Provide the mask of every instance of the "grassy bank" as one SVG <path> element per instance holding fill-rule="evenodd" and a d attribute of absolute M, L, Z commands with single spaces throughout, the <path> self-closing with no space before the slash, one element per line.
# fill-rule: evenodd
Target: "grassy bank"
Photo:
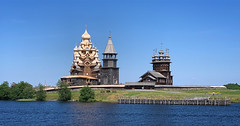
<path fill-rule="evenodd" d="M 188 90 L 181 90 L 175 89 L 177 90 L 110 90 L 112 91 L 108 93 L 104 92 L 103 94 L 101 90 L 95 90 L 95 97 L 97 101 L 108 102 L 117 102 L 118 98 L 121 97 L 129 97 L 148 98 L 150 97 L 155 98 L 174 99 L 180 99 L 198 97 L 206 97 L 210 96 L 212 98 L 210 99 L 217 98 L 230 98 L 232 103 L 233 102 L 236 103 L 240 103 L 240 90 L 220 89 L 206 89 Z M 48 93 L 47 96 L 46 100 L 57 100 L 58 96 L 59 95 L 55 92 L 56 93 Z M 75 101 L 79 99 L 79 92 L 72 91 L 72 100 L 76 100 Z M 218 95 L 208 95 L 208 93 L 213 93 L 213 92 L 217 93 L 221 93 Z"/>
<path fill-rule="evenodd" d="M 36 101 L 36 99 L 19 99 L 16 101 Z"/>

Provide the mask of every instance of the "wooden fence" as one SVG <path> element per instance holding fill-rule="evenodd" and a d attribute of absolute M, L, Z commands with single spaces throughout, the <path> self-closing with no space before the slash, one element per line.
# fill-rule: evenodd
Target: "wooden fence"
<path fill-rule="evenodd" d="M 158 99 L 146 98 L 142 99 L 138 98 L 119 97 L 118 102 L 120 104 L 157 104 L 174 105 L 205 105 L 222 106 L 229 106 L 231 103 L 230 99 L 217 99 L 213 100 L 203 99 L 192 100 L 186 99 Z"/>

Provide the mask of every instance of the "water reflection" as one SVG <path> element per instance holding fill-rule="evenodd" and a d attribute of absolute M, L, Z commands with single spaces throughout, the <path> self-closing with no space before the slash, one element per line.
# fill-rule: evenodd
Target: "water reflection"
<path fill-rule="evenodd" d="M 165 105 L 138 105 L 124 104 L 126 105 L 121 104 L 101 103 L 75 103 L 70 105 L 74 108 L 72 108 L 72 113 L 74 113 L 74 118 L 71 119 L 71 120 L 73 124 L 94 125 L 111 125 L 122 124 L 126 125 L 129 124 L 133 124 L 133 122 L 136 124 L 155 124 L 156 119 L 157 120 L 156 124 L 166 124 L 172 121 L 168 119 L 170 115 L 169 106 Z"/>

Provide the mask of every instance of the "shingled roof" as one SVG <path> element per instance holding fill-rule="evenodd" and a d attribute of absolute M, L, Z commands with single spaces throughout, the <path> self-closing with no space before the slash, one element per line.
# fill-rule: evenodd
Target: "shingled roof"
<path fill-rule="evenodd" d="M 103 54 L 117 54 L 117 52 L 116 52 L 111 39 L 111 35 L 109 35 L 109 39 L 104 52 Z"/>
<path fill-rule="evenodd" d="M 157 78 L 167 78 L 165 76 L 160 73 L 153 70 L 154 71 L 148 71 L 148 72 Z"/>
<path fill-rule="evenodd" d="M 144 74 L 140 77 L 142 77 L 146 74 L 150 74 L 156 78 L 167 78 L 165 76 L 160 73 L 155 71 L 155 70 L 151 71 L 148 71 Z"/>

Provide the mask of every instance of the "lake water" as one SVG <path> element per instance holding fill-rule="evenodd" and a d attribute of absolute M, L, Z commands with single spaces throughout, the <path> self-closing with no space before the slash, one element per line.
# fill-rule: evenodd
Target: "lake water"
<path fill-rule="evenodd" d="M 212 125 L 216 126 L 221 125 L 240 125 L 240 104 L 235 103 L 228 106 L 195 106 L 191 105 L 187 106 L 181 105 L 155 105 L 125 104 L 103 103 L 95 102 L 97 103 L 89 103 L 67 102 L 50 101 L 44 102 L 27 102 L 5 101 L 0 101 L 0 125 L 43 125 L 94 125 L 98 126 L 117 125 L 184 125 Z"/>

